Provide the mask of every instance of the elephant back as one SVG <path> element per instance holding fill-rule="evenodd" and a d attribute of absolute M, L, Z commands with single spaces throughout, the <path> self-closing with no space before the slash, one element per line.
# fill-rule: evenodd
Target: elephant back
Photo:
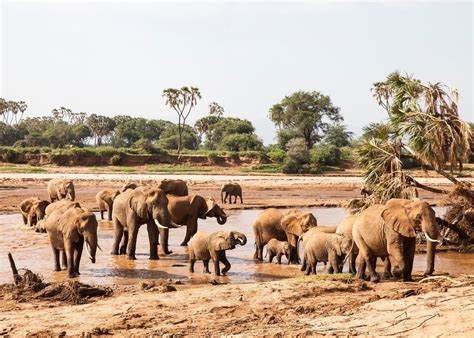
<path fill-rule="evenodd" d="M 188 243 L 188 245 L 190 256 L 194 256 L 194 259 L 201 260 L 205 260 L 210 259 L 209 244 L 210 236 L 206 232 L 198 231 L 191 239 Z"/>

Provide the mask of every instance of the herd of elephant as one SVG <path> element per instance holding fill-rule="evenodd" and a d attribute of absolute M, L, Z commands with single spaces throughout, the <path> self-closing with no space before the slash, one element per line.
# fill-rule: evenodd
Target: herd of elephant
<path fill-rule="evenodd" d="M 349 271 L 364 279 L 366 267 L 371 281 L 378 282 L 379 277 L 375 270 L 376 258 L 381 257 L 385 263 L 384 277 L 402 278 L 406 281 L 411 280 L 416 241 L 416 230 L 422 230 L 427 240 L 427 274 L 433 273 L 436 243 L 441 243 L 440 230 L 433 210 L 428 203 L 418 200 L 393 199 L 382 205 L 373 205 L 357 215 L 348 216 L 336 227 L 321 227 L 313 214 L 295 209 L 284 212 L 274 208 L 265 209 L 252 225 L 255 242 L 254 260 L 263 260 L 263 249 L 266 245 L 269 263 L 276 257 L 278 264 L 285 255 L 289 264 L 300 264 L 298 249 L 300 241 L 304 252 L 301 270 L 307 274 L 316 273 L 317 262 L 329 263 L 328 273 L 341 273 L 345 260 L 349 260 Z M 226 250 L 234 249 L 237 244 L 245 245 L 247 241 L 245 234 L 237 231 L 218 231 L 209 234 L 198 230 L 198 220 L 213 216 L 221 226 L 226 223 L 228 216 L 213 198 L 207 198 L 197 195 L 189 195 L 186 182 L 182 180 L 164 180 L 157 185 L 141 185 L 131 182 L 124 185 L 120 191 L 101 190 L 96 196 L 102 220 L 106 211 L 114 229 L 114 240 L 111 255 L 127 255 L 128 259 L 134 260 L 139 226 L 147 224 L 150 260 L 158 259 L 158 244 L 165 255 L 172 253 L 168 248 L 169 229 L 186 226 L 186 234 L 181 246 L 188 246 L 189 271 L 193 273 L 196 260 L 203 260 L 204 272 L 209 273 L 209 260 L 213 261 L 215 275 L 221 275 L 220 263 L 224 264 L 223 275 L 232 267 L 226 257 Z M 75 191 L 73 181 L 53 178 L 47 185 L 50 202 L 32 196 L 19 204 L 24 223 L 39 231 L 48 233 L 54 257 L 54 270 L 67 269 L 70 278 L 78 276 L 81 256 L 84 245 L 90 259 L 94 264 L 97 249 L 101 250 L 98 241 L 98 222 L 95 215 L 75 201 Z M 242 189 L 237 183 L 224 184 L 221 190 L 221 199 L 224 204 L 228 196 L 235 204 L 238 196 L 242 203 Z"/>

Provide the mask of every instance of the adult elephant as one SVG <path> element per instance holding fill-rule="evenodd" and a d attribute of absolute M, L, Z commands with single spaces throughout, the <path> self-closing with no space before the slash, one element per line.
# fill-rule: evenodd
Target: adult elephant
<path fill-rule="evenodd" d="M 184 180 L 178 179 L 165 179 L 160 182 L 159 189 L 161 189 L 167 194 L 169 194 L 177 196 L 187 196 L 188 194 L 188 189 L 187 184 Z"/>
<path fill-rule="evenodd" d="M 206 199 L 200 195 L 180 196 L 168 195 L 168 210 L 174 223 L 181 225 L 186 226 L 186 234 L 181 246 L 186 246 L 191 238 L 198 231 L 198 219 L 205 219 L 208 217 L 215 217 L 218 224 L 222 225 L 226 223 L 228 217 L 221 207 L 216 203 L 214 199 L 210 197 Z M 169 229 L 162 229 L 160 231 L 161 238 L 160 242 L 163 252 L 167 254 L 172 252 L 168 248 Z"/>
<path fill-rule="evenodd" d="M 234 204 L 238 203 L 237 202 L 237 197 L 241 198 L 240 199 L 241 204 L 243 203 L 242 194 L 242 190 L 241 186 L 237 183 L 227 183 L 222 186 L 221 191 L 221 200 L 222 204 L 227 202 L 227 198 L 229 198 L 229 203 L 232 204 L 232 197 L 234 197 Z"/>
<path fill-rule="evenodd" d="M 172 222 L 168 207 L 168 199 L 165 193 L 160 189 L 145 187 L 140 187 L 133 190 L 129 189 L 117 196 L 115 200 L 112 215 L 112 220 L 115 232 L 114 242 L 111 255 L 126 254 L 128 259 L 135 260 L 136 244 L 139 227 L 143 224 L 147 224 L 148 235 L 150 247 L 150 254 L 149 258 L 153 260 L 159 259 L 157 247 L 158 243 L 158 227 L 180 227 Z M 120 244 L 123 237 L 122 245 Z"/>
<path fill-rule="evenodd" d="M 24 224 L 31 227 L 35 227 L 39 221 L 45 217 L 45 213 L 46 207 L 50 204 L 47 200 L 42 200 L 36 197 L 31 197 L 24 200 L 20 203 L 20 208 Z"/>
<path fill-rule="evenodd" d="M 58 200 L 67 199 L 74 201 L 75 199 L 75 190 L 73 182 L 71 180 L 59 179 L 53 179 L 48 182 L 47 188 L 48 192 L 51 202 L 54 202 Z"/>
<path fill-rule="evenodd" d="M 415 253 L 416 239 L 415 229 L 420 227 L 429 241 L 441 241 L 440 231 L 435 217 L 435 213 L 428 203 L 418 200 L 392 199 L 384 205 L 375 205 L 361 212 L 354 221 L 352 233 L 355 242 L 359 250 L 357 273 L 358 278 L 364 278 L 365 268 L 368 267 L 371 281 L 378 282 L 379 278 L 375 270 L 376 257 L 388 257 L 392 266 L 392 272 L 395 277 L 402 278 L 406 281 L 412 281 L 411 275 Z"/>
<path fill-rule="evenodd" d="M 45 221 L 44 226 L 49 236 L 54 256 L 54 271 L 60 271 L 59 253 L 63 251 L 63 265 L 65 256 L 68 273 L 69 278 L 77 277 L 79 274 L 79 267 L 84 243 L 91 262 L 95 263 L 97 248 L 101 248 L 98 245 L 97 229 L 98 225 L 95 215 L 86 209 L 79 207 L 72 207 L 65 210 L 58 209 L 51 213 Z"/>
<path fill-rule="evenodd" d="M 246 244 L 247 240 L 246 236 L 242 233 L 235 231 L 218 231 L 210 234 L 200 231 L 193 236 L 189 242 L 189 246 L 190 272 L 193 273 L 196 260 L 202 260 L 204 265 L 204 272 L 209 274 L 209 260 L 212 259 L 214 264 L 214 270 L 216 275 L 220 275 L 219 261 L 225 265 L 221 273 L 226 274 L 230 269 L 231 265 L 226 257 L 226 250 L 234 249 L 237 244 L 244 245 Z"/>
<path fill-rule="evenodd" d="M 285 232 L 288 242 L 290 245 L 290 256 L 289 260 L 291 263 L 298 264 L 300 263 L 298 252 L 298 245 L 299 237 L 301 236 L 310 229 L 317 226 L 317 221 L 312 213 L 302 212 L 292 212 L 283 217 L 281 221 L 281 227 Z"/>

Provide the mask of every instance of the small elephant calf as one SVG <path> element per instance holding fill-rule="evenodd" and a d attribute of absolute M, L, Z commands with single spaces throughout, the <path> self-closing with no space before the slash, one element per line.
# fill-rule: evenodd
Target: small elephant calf
<path fill-rule="evenodd" d="M 279 264 L 281 264 L 281 259 L 283 255 L 285 256 L 288 261 L 288 265 L 290 263 L 289 259 L 290 255 L 290 244 L 286 241 L 280 241 L 274 238 L 267 243 L 267 256 L 269 256 L 269 263 L 272 263 L 273 258 L 276 256 L 278 265 Z"/>
<path fill-rule="evenodd" d="M 230 269 L 231 265 L 226 257 L 225 251 L 227 250 L 234 249 L 237 244 L 244 245 L 246 244 L 247 240 L 246 236 L 242 233 L 234 231 L 218 231 L 210 234 L 200 231 L 198 231 L 191 239 L 188 243 L 189 256 L 190 262 L 190 272 L 194 273 L 194 265 L 197 260 L 203 260 L 204 268 L 204 273 L 210 273 L 209 268 L 209 260 L 212 259 L 214 263 L 215 275 L 221 275 L 220 271 L 219 262 L 222 262 L 225 266 L 221 273 L 226 274 Z"/>
<path fill-rule="evenodd" d="M 316 267 L 318 262 L 329 262 L 330 266 L 329 272 L 333 271 L 337 273 L 342 272 L 342 260 L 353 248 L 353 243 L 352 239 L 345 235 L 333 233 L 323 233 L 314 228 L 303 235 L 304 259 L 301 270 L 308 276 L 311 272 L 316 275 Z"/>

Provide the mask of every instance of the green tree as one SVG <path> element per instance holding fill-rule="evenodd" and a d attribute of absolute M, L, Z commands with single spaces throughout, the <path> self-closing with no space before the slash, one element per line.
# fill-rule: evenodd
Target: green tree
<path fill-rule="evenodd" d="M 353 133 L 347 130 L 347 128 L 344 124 L 337 123 L 337 124 L 330 126 L 327 131 L 324 137 L 324 143 L 329 144 L 339 147 L 349 146 L 353 136 Z"/>
<path fill-rule="evenodd" d="M 86 124 L 90 128 L 92 136 L 94 137 L 95 145 L 101 147 L 103 138 L 109 136 L 113 132 L 116 125 L 114 120 L 112 118 L 105 116 L 94 114 L 87 117 Z"/>
<path fill-rule="evenodd" d="M 179 136 L 178 141 L 178 154 L 180 153 L 182 144 L 182 138 L 184 127 L 186 124 L 186 120 L 189 116 L 192 109 L 197 103 L 198 99 L 201 99 L 201 95 L 199 89 L 191 86 L 192 87 L 183 87 L 179 89 L 170 88 L 163 90 L 163 95 L 166 99 L 166 105 L 170 106 L 178 115 L 178 132 Z"/>
<path fill-rule="evenodd" d="M 218 149 L 222 150 L 233 151 L 238 152 L 236 151 L 240 151 L 263 150 L 263 143 L 258 137 L 258 136 L 252 133 L 253 134 L 230 134 L 225 136 L 220 143 Z"/>
<path fill-rule="evenodd" d="M 206 135 L 206 148 L 213 150 L 217 149 L 220 144 L 225 137 L 229 135 L 236 134 L 243 134 L 250 135 L 255 133 L 255 129 L 250 121 L 248 120 L 231 117 L 222 118 L 217 122 L 210 125 Z"/>
<path fill-rule="evenodd" d="M 330 125 L 343 120 L 342 116 L 339 111 L 339 108 L 333 105 L 329 96 L 324 95 L 316 91 L 309 92 L 299 91 L 290 96 L 286 96 L 281 102 L 272 106 L 269 112 L 269 119 L 274 122 L 279 130 L 288 130 L 294 132 L 304 139 L 309 150 L 317 142 L 321 141 L 323 133 L 327 132 Z"/>

